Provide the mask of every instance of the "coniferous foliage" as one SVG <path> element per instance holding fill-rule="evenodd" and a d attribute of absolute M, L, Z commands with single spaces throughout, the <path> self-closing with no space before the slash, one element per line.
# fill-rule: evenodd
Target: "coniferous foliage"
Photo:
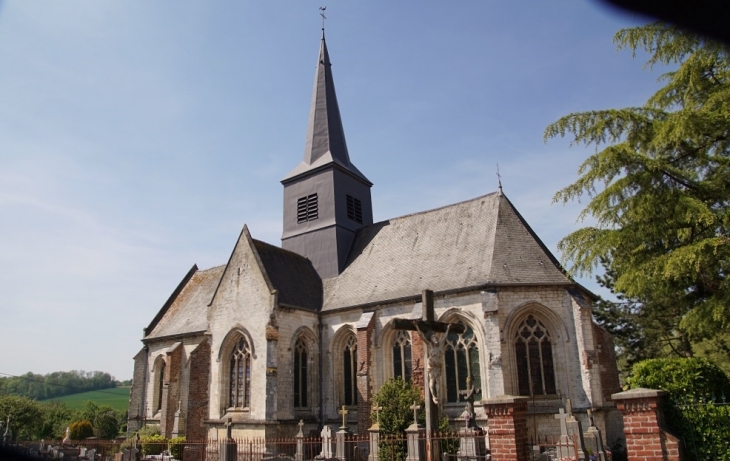
<path fill-rule="evenodd" d="M 554 200 L 563 203 L 587 196 L 589 200 L 580 217 L 595 217 L 596 225 L 581 228 L 562 239 L 558 246 L 572 271 L 587 275 L 604 260 L 610 269 L 614 291 L 636 302 L 637 311 L 625 313 L 630 317 L 652 310 L 658 320 L 663 309 L 680 321 L 671 326 L 677 339 L 666 343 L 680 353 L 691 354 L 696 343 L 710 340 L 725 341 L 723 334 L 730 324 L 730 283 L 726 277 L 730 268 L 730 56 L 724 46 L 664 24 L 656 23 L 618 31 L 614 38 L 619 49 L 645 50 L 650 56 L 645 66 L 668 65 L 672 69 L 659 78 L 667 83 L 642 106 L 575 113 L 565 116 L 546 128 L 545 138 L 570 135 L 573 144 L 595 145 L 598 150 L 579 167 L 579 180 L 556 193 Z M 721 359 L 728 363 L 730 354 Z"/>

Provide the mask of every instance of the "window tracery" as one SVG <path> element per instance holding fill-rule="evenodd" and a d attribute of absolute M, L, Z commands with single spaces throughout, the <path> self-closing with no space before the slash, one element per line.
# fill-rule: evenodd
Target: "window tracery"
<path fill-rule="evenodd" d="M 465 402 L 462 392 L 467 391 L 467 377 L 471 376 L 471 384 L 476 388 L 481 389 L 480 362 L 478 341 L 471 326 L 465 325 L 465 331 L 459 334 L 450 332 L 445 343 L 445 366 L 447 403 Z M 481 399 L 481 390 L 473 395 L 476 400 Z"/>
<path fill-rule="evenodd" d="M 344 404 L 349 406 L 357 404 L 356 366 L 357 362 L 357 342 L 354 335 L 350 335 L 345 344 L 343 352 L 343 378 Z"/>
<path fill-rule="evenodd" d="M 251 350 L 249 345 L 245 338 L 241 336 L 236 343 L 233 348 L 230 355 L 229 386 L 229 397 L 228 408 L 245 408 L 249 407 L 250 401 L 251 360 Z"/>
<path fill-rule="evenodd" d="M 304 408 L 308 407 L 308 357 L 307 348 L 304 340 L 300 338 L 296 343 L 294 353 L 294 408 Z"/>
<path fill-rule="evenodd" d="M 406 331 L 400 330 L 396 334 L 393 346 L 393 377 L 397 378 L 399 377 L 405 381 L 411 382 L 412 370 L 412 359 L 411 340 L 410 336 Z"/>
<path fill-rule="evenodd" d="M 527 396 L 556 394 L 555 375 L 554 370 L 552 345 L 550 333 L 542 321 L 536 319 L 533 315 L 529 315 L 519 326 L 515 335 L 515 348 L 518 380 L 519 394 Z"/>

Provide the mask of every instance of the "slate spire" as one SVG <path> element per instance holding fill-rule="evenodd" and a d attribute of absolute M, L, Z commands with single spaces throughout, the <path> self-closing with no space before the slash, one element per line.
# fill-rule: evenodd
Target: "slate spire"
<path fill-rule="evenodd" d="M 369 182 L 365 176 L 351 163 L 347 147 L 333 80 L 332 67 L 323 30 L 316 71 L 307 131 L 303 161 L 282 180 L 286 181 L 329 164 L 335 163 L 356 176 Z"/>

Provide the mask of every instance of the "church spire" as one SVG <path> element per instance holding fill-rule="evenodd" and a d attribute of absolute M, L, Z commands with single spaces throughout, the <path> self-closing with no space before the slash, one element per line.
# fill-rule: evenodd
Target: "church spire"
<path fill-rule="evenodd" d="M 330 60 L 323 28 L 312 98 L 303 161 L 283 179 L 284 182 L 327 165 L 334 163 L 354 175 L 369 182 L 365 176 L 351 163 L 347 147 L 334 84 Z"/>

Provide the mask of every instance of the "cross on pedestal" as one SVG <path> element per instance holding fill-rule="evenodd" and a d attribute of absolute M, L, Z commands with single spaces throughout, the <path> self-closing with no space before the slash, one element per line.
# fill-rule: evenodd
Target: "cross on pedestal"
<path fill-rule="evenodd" d="M 346 407 L 344 404 L 339 412 L 342 416 L 342 425 L 340 429 L 347 429 L 346 418 L 346 417 L 349 412 L 346 408 Z"/>
<path fill-rule="evenodd" d="M 372 410 L 376 412 L 376 424 L 380 425 L 379 424 L 379 412 L 382 411 L 383 407 L 376 404 L 372 409 Z"/>
<path fill-rule="evenodd" d="M 414 413 L 414 422 L 413 424 L 417 426 L 418 424 L 417 415 L 418 410 L 422 409 L 420 408 L 422 407 L 416 403 L 418 402 L 414 401 L 413 405 L 409 407 Z"/>
<path fill-rule="evenodd" d="M 424 290 L 422 294 L 422 319 L 394 319 L 393 324 L 394 329 L 401 330 L 417 331 L 423 339 L 424 345 L 424 364 L 428 365 L 424 368 L 424 387 L 426 422 L 426 461 L 437 461 L 439 454 L 436 440 L 432 440 L 432 431 L 438 427 L 438 394 L 441 378 L 441 373 L 444 366 L 443 361 L 443 345 L 448 332 L 461 333 L 465 331 L 464 325 L 435 321 L 433 298 L 433 290 Z M 441 334 L 440 338 L 437 333 Z"/>
<path fill-rule="evenodd" d="M 303 427 L 305 424 L 303 420 L 301 418 L 299 422 L 298 421 L 299 433 L 298 431 L 297 437 L 303 437 Z"/>

